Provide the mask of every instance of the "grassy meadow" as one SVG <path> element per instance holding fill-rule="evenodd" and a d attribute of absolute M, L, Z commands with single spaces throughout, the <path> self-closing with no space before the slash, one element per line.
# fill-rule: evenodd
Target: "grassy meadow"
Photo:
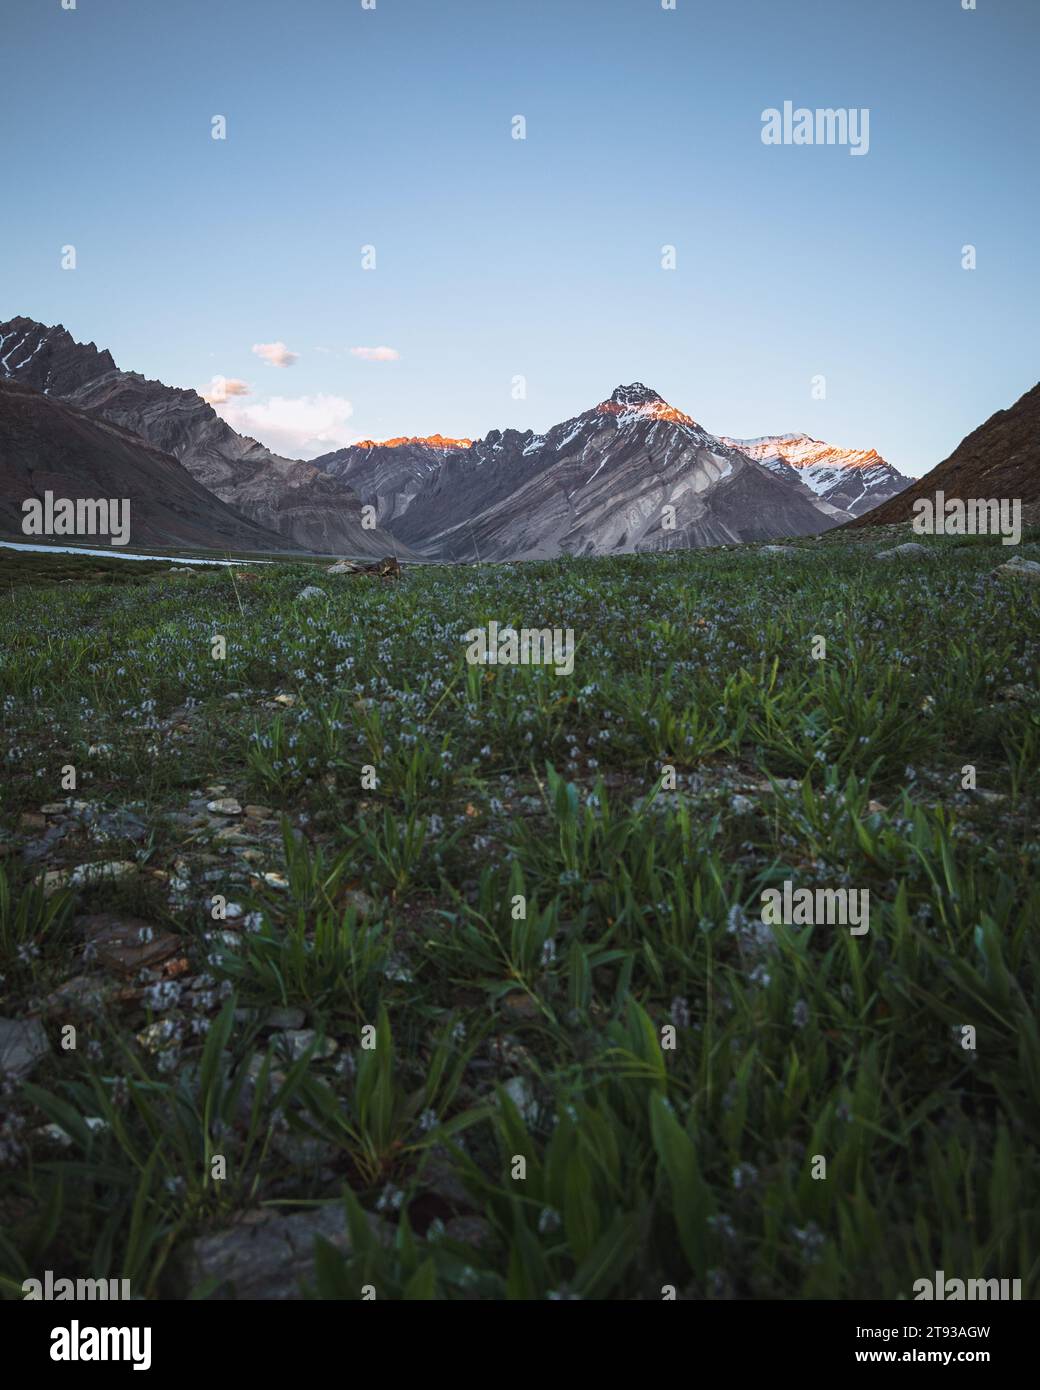
<path fill-rule="evenodd" d="M 3 793 L 0 809 L 0 1015 L 45 1037 L 34 1065 L 0 1083 L 0 1292 L 18 1299 L 23 1279 L 43 1272 L 128 1279 L 142 1298 L 233 1295 L 210 1238 L 258 1220 L 303 1223 L 334 1203 L 346 1234 L 319 1242 L 303 1291 L 317 1297 L 483 1299 L 692 1299 L 910 1298 L 920 1277 L 1021 1277 L 1025 1299 L 1040 1293 L 1040 830 L 1038 822 L 1040 591 L 992 572 L 1009 554 L 998 544 L 932 541 L 928 560 L 877 561 L 878 538 L 860 531 L 771 556 L 750 548 L 496 566 L 410 568 L 399 581 L 339 574 L 305 562 L 177 575 L 165 564 L 5 556 L 0 608 Z M 574 630 L 575 668 L 468 665 L 463 633 L 488 622 Z M 869 890 L 869 930 L 762 922 L 762 892 L 783 885 Z M 1038 559 L 1035 531 L 1019 549 Z"/>

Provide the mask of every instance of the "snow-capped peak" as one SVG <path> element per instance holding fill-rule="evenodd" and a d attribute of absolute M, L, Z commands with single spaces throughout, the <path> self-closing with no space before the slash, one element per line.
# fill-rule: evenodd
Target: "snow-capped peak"
<path fill-rule="evenodd" d="M 876 467 L 889 467 L 874 449 L 848 449 L 815 439 L 802 432 L 743 440 L 726 438 L 725 442 L 747 454 L 758 462 L 780 459 L 796 469 L 810 469 L 822 466 L 845 469 L 868 469 Z"/>
<path fill-rule="evenodd" d="M 796 478 L 821 499 L 858 515 L 903 490 L 912 481 L 896 470 L 873 449 L 848 449 L 828 444 L 801 432 L 750 439 L 724 438 L 724 442 L 778 475 Z"/>
<path fill-rule="evenodd" d="M 597 413 L 617 415 L 622 423 L 638 420 L 661 420 L 696 427 L 696 423 L 692 418 L 668 404 L 657 392 L 641 383 L 637 382 L 616 387 L 609 399 L 597 406 Z"/>

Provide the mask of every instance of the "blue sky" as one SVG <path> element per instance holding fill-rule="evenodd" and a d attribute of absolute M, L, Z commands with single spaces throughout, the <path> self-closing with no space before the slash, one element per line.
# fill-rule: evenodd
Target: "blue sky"
<path fill-rule="evenodd" d="M 227 405 L 228 418 L 276 447 L 309 456 L 354 437 L 433 433 L 479 436 L 494 427 L 545 428 L 598 402 L 619 383 L 642 379 L 715 432 L 741 436 L 801 430 L 846 447 L 874 447 L 904 472 L 921 473 L 947 455 L 961 437 L 1037 382 L 1038 192 L 1035 103 L 1040 4 L 1027 0 L 875 0 L 677 0 L 674 12 L 654 0 L 378 0 L 374 11 L 352 0 L 122 0 L 4 0 L 0 77 L 6 129 L 0 156 L 0 318 L 25 313 L 110 348 L 118 364 L 176 385 L 200 387 L 218 374 L 250 388 Z M 766 146 L 761 139 L 763 109 L 794 106 L 870 108 L 870 150 L 859 158 L 842 146 Z M 281 342 L 297 358 L 274 367 L 251 348 Z M 398 360 L 366 361 L 356 347 L 391 347 Z M 961 269 L 961 246 L 977 246 L 977 270 Z M 211 139 L 212 116 L 227 117 L 227 141 Z M 362 245 L 376 245 L 377 269 L 361 269 Z M 661 269 L 661 246 L 676 246 L 677 269 Z M 76 270 L 60 269 L 63 245 L 76 246 Z M 527 140 L 511 138 L 513 116 L 526 117 Z M 812 399 L 811 379 L 826 377 L 826 400 Z M 513 377 L 526 377 L 527 399 L 513 399 Z"/>

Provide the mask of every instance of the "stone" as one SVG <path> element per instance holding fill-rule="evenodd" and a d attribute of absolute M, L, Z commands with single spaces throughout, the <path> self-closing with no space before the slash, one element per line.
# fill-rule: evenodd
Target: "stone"
<path fill-rule="evenodd" d="M 315 598 L 322 598 L 326 597 L 325 591 L 316 586 L 308 585 L 297 595 L 297 600 L 309 600 Z"/>
<path fill-rule="evenodd" d="M 493 1242 L 494 1234 L 493 1226 L 484 1218 L 474 1215 L 458 1215 L 449 1219 L 445 1224 L 444 1234 L 446 1238 L 459 1244 L 479 1248 L 489 1245 Z"/>
<path fill-rule="evenodd" d="M 247 818 L 259 820 L 266 820 L 272 818 L 273 812 L 268 808 L 263 806 L 252 804 L 246 804 L 244 811 Z"/>
<path fill-rule="evenodd" d="M 84 925 L 87 942 L 100 963 L 123 974 L 132 975 L 145 968 L 153 968 L 182 949 L 182 943 L 179 938 L 144 921 L 135 918 L 121 919 L 109 914 L 99 914 L 86 919 Z"/>
<path fill-rule="evenodd" d="M 102 1014 L 109 1002 L 115 988 L 111 982 L 103 977 L 79 975 L 66 980 L 51 993 L 44 1002 L 42 1009 L 49 1014 L 80 1011 L 96 1015 Z"/>
<path fill-rule="evenodd" d="M 929 548 L 918 543 L 908 542 L 889 549 L 878 552 L 874 557 L 879 560 L 900 559 L 918 559 L 929 558 L 932 553 Z"/>
<path fill-rule="evenodd" d="M 225 816 L 237 816 L 242 814 L 242 807 L 238 801 L 233 798 L 220 798 L 207 803 L 207 810 L 213 814 Z"/>
<path fill-rule="evenodd" d="M 530 1084 L 524 1076 L 514 1076 L 505 1082 L 503 1089 L 518 1110 L 521 1118 L 527 1124 L 534 1123 L 538 1118 L 540 1111 L 540 1107 Z"/>
<path fill-rule="evenodd" d="M 131 861 L 108 861 L 75 866 L 70 876 L 69 883 L 71 887 L 91 886 L 111 880 L 124 878 L 137 872 L 138 865 Z"/>
<path fill-rule="evenodd" d="M 274 1029 L 297 1030 L 302 1028 L 306 1017 L 303 1009 L 291 1007 L 277 1007 L 271 1009 L 265 1018 L 263 1026 Z"/>
<path fill-rule="evenodd" d="M 252 1213 L 226 1229 L 196 1238 L 186 1248 L 180 1267 L 190 1289 L 217 1281 L 217 1286 L 208 1297 L 219 1299 L 282 1301 L 301 1299 L 303 1285 L 312 1281 L 315 1275 L 314 1256 L 315 1241 L 320 1238 L 344 1255 L 351 1253 L 351 1241 L 344 1207 L 338 1203 L 284 1215 L 267 1212 Z M 367 1217 L 374 1231 L 388 1244 L 393 1234 L 374 1216 Z"/>
<path fill-rule="evenodd" d="M 359 919 L 363 920 L 371 916 L 376 906 L 374 899 L 361 890 L 352 889 L 346 891 L 343 896 L 343 905 L 346 909 L 353 910 Z"/>
<path fill-rule="evenodd" d="M 771 555 L 796 555 L 799 553 L 798 548 L 792 546 L 782 545 L 764 545 L 759 548 L 757 553 Z"/>
<path fill-rule="evenodd" d="M 1016 578 L 1025 580 L 1032 583 L 1040 583 L 1040 563 L 1017 556 L 999 567 L 993 572 L 997 576 L 1003 578 Z"/>
<path fill-rule="evenodd" d="M 312 1029 L 291 1029 L 275 1034 L 273 1039 L 279 1051 L 285 1055 L 289 1060 L 294 1062 L 300 1059 L 317 1040 L 317 1032 Z M 314 1050 L 312 1058 L 316 1060 L 333 1056 L 338 1049 L 338 1044 L 333 1038 L 326 1038 Z"/>
<path fill-rule="evenodd" d="M 70 871 L 64 870 L 54 870 L 46 872 L 41 879 L 45 898 L 65 887 L 77 888 L 95 886 L 101 883 L 126 877 L 137 872 L 138 865 L 131 861 L 108 861 L 89 864 L 78 865 Z"/>
<path fill-rule="evenodd" d="M 50 1044 L 43 1026 L 39 1019 L 20 1020 L 0 1018 L 0 1075 L 5 1074 L 19 1080 L 27 1078 L 39 1062 L 50 1053 Z"/>
<path fill-rule="evenodd" d="M 100 843 L 117 840 L 127 840 L 139 844 L 148 838 L 149 828 L 141 818 L 125 808 L 110 810 L 100 806 L 88 804 L 73 811 L 74 818 L 87 829 L 91 838 Z"/>

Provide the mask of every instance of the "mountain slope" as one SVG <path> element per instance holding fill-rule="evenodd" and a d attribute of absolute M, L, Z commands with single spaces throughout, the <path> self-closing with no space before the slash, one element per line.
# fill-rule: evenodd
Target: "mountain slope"
<path fill-rule="evenodd" d="M 899 472 L 873 450 L 853 450 L 831 445 L 804 434 L 787 434 L 748 440 L 725 437 L 725 442 L 741 450 L 779 476 L 804 483 L 818 498 L 856 516 L 881 504 L 911 485 L 913 480 Z"/>
<path fill-rule="evenodd" d="M 228 508 L 198 483 L 176 459 L 146 444 L 136 435 L 105 420 L 19 383 L 0 380 L 0 531 L 9 538 L 24 541 L 22 502 L 51 490 L 55 498 L 129 500 L 130 548 L 140 545 L 267 550 L 284 548 L 284 540 Z M 58 543 L 108 545 L 108 536 L 57 537 Z"/>
<path fill-rule="evenodd" d="M 43 392 L 60 397 L 65 396 L 96 376 L 115 369 L 115 363 L 108 351 L 99 351 L 93 343 L 78 344 L 61 324 L 49 328 L 31 319 L 17 316 L 6 323 L 0 323 L 0 378 L 14 379 Z"/>
<path fill-rule="evenodd" d="M 362 502 L 375 506 L 377 523 L 382 527 L 404 514 L 424 483 L 434 477 L 448 453 L 471 446 L 472 441 L 444 439 L 440 434 L 426 438 L 403 438 L 377 442 L 367 440 L 313 459 L 313 465 L 356 490 Z"/>
<path fill-rule="evenodd" d="M 1040 508 L 1040 387 L 1040 382 L 1009 408 L 998 411 L 963 440 L 950 456 L 896 497 L 854 521 L 852 525 L 890 524 L 910 520 L 913 515 L 913 504 L 919 498 L 934 499 L 936 491 L 942 491 L 948 499 L 1018 499 L 1031 511 Z"/>
<path fill-rule="evenodd" d="M 175 388 L 117 368 L 109 354 L 75 342 L 63 327 L 48 328 L 25 318 L 0 324 L 0 378 L 13 379 L 61 397 L 77 408 L 92 411 L 134 432 L 156 448 L 173 455 L 204 488 L 266 530 L 280 534 L 283 547 L 352 555 L 384 555 L 393 551 L 393 541 L 380 530 L 362 527 L 360 501 L 348 486 L 311 464 L 278 456 L 253 439 L 237 434 L 194 390 Z"/>
<path fill-rule="evenodd" d="M 441 558 L 493 559 L 549 557 L 563 553 L 595 554 L 692 547 L 821 532 L 849 515 L 824 506 L 802 488 L 791 485 L 714 436 L 642 383 L 617 388 L 608 400 L 542 434 L 497 429 L 467 449 L 446 454 L 437 469 L 421 480 L 407 508 L 388 523 L 396 536 Z M 666 507 L 674 507 L 674 530 L 666 527 Z M 353 482 L 364 495 L 367 485 L 357 471 Z"/>

